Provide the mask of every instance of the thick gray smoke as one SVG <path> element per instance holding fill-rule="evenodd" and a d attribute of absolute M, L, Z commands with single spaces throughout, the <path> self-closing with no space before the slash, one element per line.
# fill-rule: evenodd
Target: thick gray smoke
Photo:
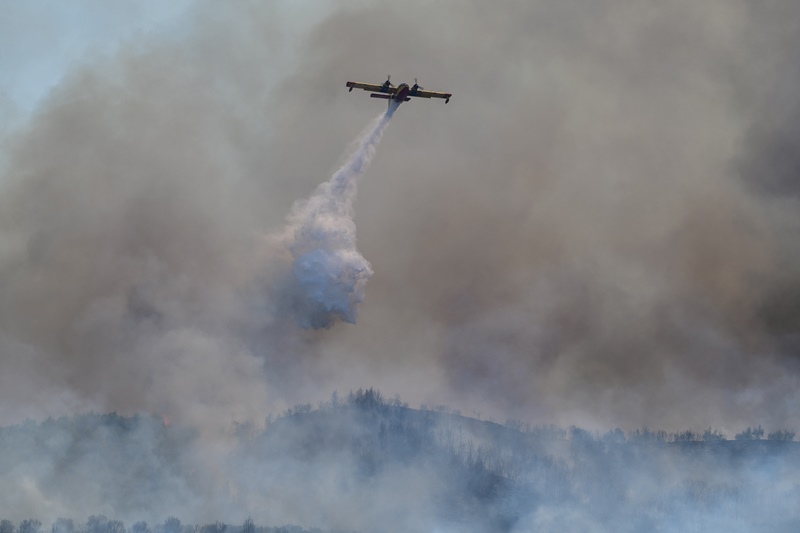
<path fill-rule="evenodd" d="M 234 7 L 201 2 L 185 16 L 180 32 L 146 38 L 69 72 L 28 121 L 5 137 L 0 222 L 4 365 L 1 409 L 6 419 L 86 408 L 180 412 L 234 412 L 252 418 L 263 400 L 280 405 L 324 399 L 331 392 L 372 384 L 416 402 L 446 403 L 494 415 L 588 425 L 738 426 L 766 416 L 773 425 L 793 425 L 797 411 L 796 316 L 798 257 L 792 181 L 795 132 L 793 32 L 780 30 L 798 18 L 794 2 L 778 3 L 775 12 L 755 9 L 747 2 L 677 3 L 638 8 L 613 0 L 571 5 L 551 1 L 510 3 L 503 9 L 444 2 L 433 6 L 412 0 L 402 8 L 378 2 L 339 8 L 304 34 L 288 34 L 280 9 L 245 2 Z M 349 242 L 334 249 L 313 245 L 319 230 L 348 241 L 353 234 L 346 215 L 340 229 L 308 226 L 299 210 L 291 221 L 304 234 L 286 235 L 285 243 L 300 243 L 285 256 L 263 241 L 284 226 L 286 213 L 330 172 L 343 144 L 372 116 L 376 102 L 342 88 L 346 79 L 380 80 L 387 71 L 457 95 L 453 102 L 410 101 L 393 125 L 398 134 L 375 168 L 381 178 L 359 188 L 359 248 L 375 270 L 357 327 L 297 333 L 283 321 L 318 327 L 352 319 L 370 268 Z M 311 264 L 336 267 L 343 283 L 323 285 L 307 276 Z M 296 209 L 329 209 L 326 218 L 348 211 L 319 197 Z M 196 390 L 219 392 L 225 407 L 212 395 L 190 405 L 182 400 Z M 375 41 L 405 43 L 389 56 Z M 207 384 L 223 373 L 234 388 Z M 492 47 L 474 35 L 498 36 Z M 264 366 L 268 387 L 253 369 Z M 182 375 L 179 387 L 165 376 Z M 191 363 L 203 353 L 207 364 Z"/>
<path fill-rule="evenodd" d="M 356 232 L 352 205 L 356 195 L 357 181 L 367 169 L 383 133 L 399 103 L 391 102 L 387 110 L 374 120 L 356 141 L 344 164 L 333 175 L 329 181 L 318 186 L 311 197 L 295 205 L 288 219 L 288 223 L 281 241 L 292 254 L 292 304 L 299 323 L 304 328 L 328 328 L 339 320 L 355 324 L 358 306 L 362 302 L 366 283 L 373 274 L 371 264 L 356 250 Z"/>
<path fill-rule="evenodd" d="M 510 0 L 500 6 L 480 0 L 378 2 L 356 0 L 326 4 L 327 15 L 304 27 L 302 9 L 290 17 L 279 2 L 197 2 L 176 25 L 160 33 L 138 35 L 111 53 L 77 62 L 29 116 L 20 111 L 0 129 L 0 424 L 87 411 L 145 412 L 199 432 L 183 459 L 202 471 L 211 495 L 176 494 L 175 511 L 188 520 L 223 519 L 230 506 L 224 462 L 231 419 L 261 424 L 266 414 L 370 384 L 413 404 L 449 404 L 476 416 L 598 427 L 720 428 L 731 436 L 745 426 L 800 427 L 800 305 L 798 71 L 800 5 L 794 0 L 623 1 L 619 0 Z M 306 202 L 292 206 L 328 176 L 344 143 L 375 115 L 377 102 L 343 88 L 346 79 L 379 82 L 387 73 L 456 95 L 451 104 L 411 100 L 392 121 L 393 143 L 372 164 L 378 176 L 359 185 L 357 252 L 351 203 L 364 151 Z M 104 512 L 101 492 L 72 503 L 42 501 L 43 474 L 13 501 L 21 508 Z M 4 3 L 2 43 L 36 40 L 51 34 L 14 19 L 14 3 Z M 360 301 L 368 278 L 370 298 Z"/>
<path fill-rule="evenodd" d="M 403 8 L 378 3 L 338 12 L 316 28 L 298 74 L 283 86 L 305 88 L 283 104 L 280 147 L 308 139 L 320 159 L 327 157 L 325 140 L 363 106 L 344 97 L 337 100 L 341 113 L 316 126 L 312 135 L 293 113 L 323 114 L 330 107 L 322 87 L 332 75 L 362 76 L 363 66 L 387 63 L 382 48 L 363 45 L 378 35 L 385 41 L 404 43 L 387 68 L 397 75 L 415 75 L 429 88 L 452 91 L 457 97 L 448 107 L 411 101 L 395 124 L 396 143 L 380 160 L 381 185 L 361 189 L 359 245 L 376 269 L 358 326 L 320 340 L 324 372 L 349 389 L 368 382 L 427 401 L 460 405 L 468 411 L 597 427 L 649 425 L 735 428 L 762 420 L 771 425 L 797 425 L 796 298 L 798 216 L 791 194 L 794 136 L 796 68 L 789 58 L 797 43 L 790 27 L 800 16 L 796 2 L 775 2 L 767 11 L 748 1 L 630 5 L 614 0 L 595 2 L 510 2 L 496 9 L 476 3 L 404 4 Z M 374 350 L 375 338 L 387 340 Z"/>

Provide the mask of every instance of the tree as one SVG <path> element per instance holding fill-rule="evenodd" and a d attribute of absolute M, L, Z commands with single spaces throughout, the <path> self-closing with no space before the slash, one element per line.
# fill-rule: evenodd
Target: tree
<path fill-rule="evenodd" d="M 92 515 L 87 519 L 86 528 L 86 533 L 104 533 L 103 529 L 105 524 L 108 520 L 106 516 L 102 515 Z"/>
<path fill-rule="evenodd" d="M 352 394 L 352 390 L 348 398 L 348 403 L 355 405 L 363 409 L 372 409 L 376 407 L 382 407 L 385 403 L 383 396 L 379 391 L 372 388 L 365 390 L 359 388 L 354 397 Z"/>
<path fill-rule="evenodd" d="M 131 533 L 151 533 L 150 529 L 145 521 L 140 521 L 133 524 L 131 528 Z"/>
<path fill-rule="evenodd" d="M 706 442 L 717 441 L 722 441 L 727 440 L 725 434 L 718 430 L 712 430 L 709 426 L 704 432 L 702 436 L 702 440 Z"/>
<path fill-rule="evenodd" d="M 330 401 L 331 407 L 335 409 L 339 407 L 340 403 L 337 391 L 333 391 L 331 395 L 331 397 Z"/>
<path fill-rule="evenodd" d="M 255 528 L 254 523 L 251 517 L 248 517 L 245 521 L 242 526 L 241 533 L 255 533 Z"/>
<path fill-rule="evenodd" d="M 690 430 L 686 430 L 681 432 L 675 433 L 671 435 L 671 440 L 674 442 L 693 442 L 697 440 L 698 435 Z"/>
<path fill-rule="evenodd" d="M 180 519 L 173 516 L 169 516 L 165 521 L 162 527 L 163 533 L 181 533 L 182 527 Z"/>
<path fill-rule="evenodd" d="M 569 429 L 569 440 L 575 442 L 573 441 L 584 442 L 590 442 L 594 441 L 593 435 L 587 430 L 578 427 L 573 425 Z"/>
<path fill-rule="evenodd" d="M 18 529 L 18 533 L 41 533 L 41 528 L 42 524 L 39 520 L 31 519 L 27 519 L 22 521 L 19 525 Z"/>
<path fill-rule="evenodd" d="M 607 443 L 622 443 L 626 442 L 626 437 L 624 432 L 619 428 L 615 428 L 614 430 L 610 430 L 603 435 L 602 440 Z"/>
<path fill-rule="evenodd" d="M 662 430 L 655 431 L 645 427 L 637 429 L 629 433 L 629 441 L 648 442 L 666 442 L 668 438 L 666 431 Z"/>
<path fill-rule="evenodd" d="M 740 441 L 759 440 L 763 437 L 764 433 L 763 429 L 760 425 L 756 428 L 747 427 L 743 432 L 735 435 L 735 440 Z"/>
<path fill-rule="evenodd" d="M 123 522 L 116 520 L 109 520 L 105 515 L 93 515 L 88 518 L 86 526 L 86 533 L 125 533 L 125 528 Z"/>
<path fill-rule="evenodd" d="M 105 526 L 105 533 L 126 533 L 125 528 L 123 522 L 116 520 L 109 520 Z"/>
<path fill-rule="evenodd" d="M 218 521 L 213 523 L 205 525 L 201 528 L 200 533 L 224 533 L 227 527 L 226 525 Z"/>
<path fill-rule="evenodd" d="M 15 529 L 14 524 L 10 521 L 6 519 L 0 521 L 0 533 L 15 533 Z"/>
<path fill-rule="evenodd" d="M 796 434 L 793 430 L 784 429 L 783 430 L 779 430 L 769 433 L 766 440 L 779 441 L 793 441 Z"/>

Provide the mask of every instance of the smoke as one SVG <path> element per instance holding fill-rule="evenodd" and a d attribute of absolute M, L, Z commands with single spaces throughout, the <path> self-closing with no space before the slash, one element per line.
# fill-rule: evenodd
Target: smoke
<path fill-rule="evenodd" d="M 299 324 L 305 328 L 329 328 L 339 320 L 355 324 L 358 306 L 363 301 L 365 285 L 373 273 L 371 265 L 356 249 L 356 232 L 352 205 L 356 195 L 357 181 L 367 169 L 383 133 L 399 104 L 391 101 L 388 109 L 373 121 L 354 143 L 352 151 L 342 166 L 333 175 L 330 180 L 320 185 L 309 198 L 296 204 L 288 217 L 288 223 L 281 241 L 292 254 L 292 306 Z"/>
<path fill-rule="evenodd" d="M 769 10 L 750 0 L 724 0 L 629 3 L 620 0 L 507 2 L 500 9 L 477 0 L 358 2 L 332 4 L 327 15 L 303 26 L 275 2 L 197 3 L 166 33 L 138 35 L 109 54 L 72 67 L 30 115 L 3 126 L 0 186 L 0 423 L 87 411 L 147 412 L 199 431 L 186 462 L 199 464 L 210 485 L 225 486 L 224 449 L 231 420 L 256 422 L 293 404 L 322 401 L 332 392 L 372 385 L 413 403 L 454 405 L 469 414 L 589 427 L 719 428 L 730 434 L 745 426 L 800 427 L 798 188 L 798 2 L 773 0 Z M 380 80 L 387 73 L 457 95 L 452 103 L 411 100 L 391 123 L 397 138 L 372 166 L 381 179 L 359 184 L 357 249 L 352 205 L 357 183 L 392 112 L 377 119 L 333 178 L 297 205 L 330 171 L 343 143 L 373 117 L 375 102 L 344 90 L 345 79 Z M 3 43 L 24 33 L 24 47 L 5 46 L 15 65 L 40 35 L 12 17 L 3 17 Z M 186 513 L 214 519 L 229 501 L 216 493 L 201 505 L 185 504 Z M 34 482 L 22 508 L 40 509 Z M 93 513 L 99 493 L 76 508 L 76 513 Z"/>
<path fill-rule="evenodd" d="M 310 130 L 295 114 L 327 115 L 325 80 L 334 75 L 360 76 L 364 66 L 386 63 L 383 49 L 363 45 L 375 38 L 405 43 L 388 68 L 394 75 L 417 76 L 427 88 L 453 91 L 458 108 L 411 101 L 396 122 L 397 142 L 380 160 L 381 186 L 363 187 L 359 194 L 359 246 L 376 268 L 357 328 L 338 331 L 314 344 L 324 354 L 314 366 L 345 390 L 367 383 L 429 403 L 446 403 L 494 415 L 597 427 L 655 425 L 667 427 L 753 424 L 796 425 L 797 387 L 796 328 L 798 253 L 795 239 L 798 223 L 793 190 L 796 103 L 790 98 L 798 76 L 790 56 L 797 42 L 790 28 L 800 17 L 796 4 L 778 1 L 768 15 L 748 1 L 630 5 L 616 0 L 598 2 L 510 2 L 503 10 L 446 2 L 432 6 L 412 2 L 399 6 L 372 4 L 340 10 L 314 30 L 297 74 L 284 83 L 279 147 L 287 148 L 305 140 L 317 156 L 301 165 L 313 167 L 326 157 L 326 141 L 362 105 L 338 98 L 337 113 Z M 276 154 L 280 167 L 290 164 L 288 156 Z M 492 35 L 491 46 L 474 35 Z"/>

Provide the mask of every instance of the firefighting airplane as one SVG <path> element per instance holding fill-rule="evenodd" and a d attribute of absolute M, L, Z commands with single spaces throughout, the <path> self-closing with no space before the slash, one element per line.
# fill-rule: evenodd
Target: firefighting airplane
<path fill-rule="evenodd" d="M 449 102 L 452 94 L 448 93 L 428 91 L 423 90 L 423 87 L 419 86 L 416 79 L 414 85 L 410 87 L 407 83 L 402 83 L 397 86 L 392 85 L 388 76 L 386 81 L 381 85 L 348 81 L 346 85 L 351 93 L 354 88 L 375 92 L 369 96 L 373 98 L 387 99 L 389 104 L 393 101 L 400 103 L 411 100 L 411 97 L 430 98 L 440 98 L 445 99 L 445 104 Z"/>

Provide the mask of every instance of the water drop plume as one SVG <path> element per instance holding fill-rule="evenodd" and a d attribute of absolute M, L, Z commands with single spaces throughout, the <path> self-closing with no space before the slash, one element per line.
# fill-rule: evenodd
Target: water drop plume
<path fill-rule="evenodd" d="M 374 120 L 353 143 L 343 164 L 328 181 L 319 185 L 309 198 L 295 204 L 288 216 L 284 242 L 292 257 L 291 278 L 291 297 L 293 310 L 300 327 L 317 329 L 330 327 L 338 321 L 356 323 L 358 305 L 363 301 L 365 285 L 373 273 L 371 265 L 356 248 L 356 228 L 353 216 L 353 203 L 356 196 L 358 179 L 365 173 L 375 153 L 378 144 L 397 107 L 393 101 L 388 109 Z"/>

